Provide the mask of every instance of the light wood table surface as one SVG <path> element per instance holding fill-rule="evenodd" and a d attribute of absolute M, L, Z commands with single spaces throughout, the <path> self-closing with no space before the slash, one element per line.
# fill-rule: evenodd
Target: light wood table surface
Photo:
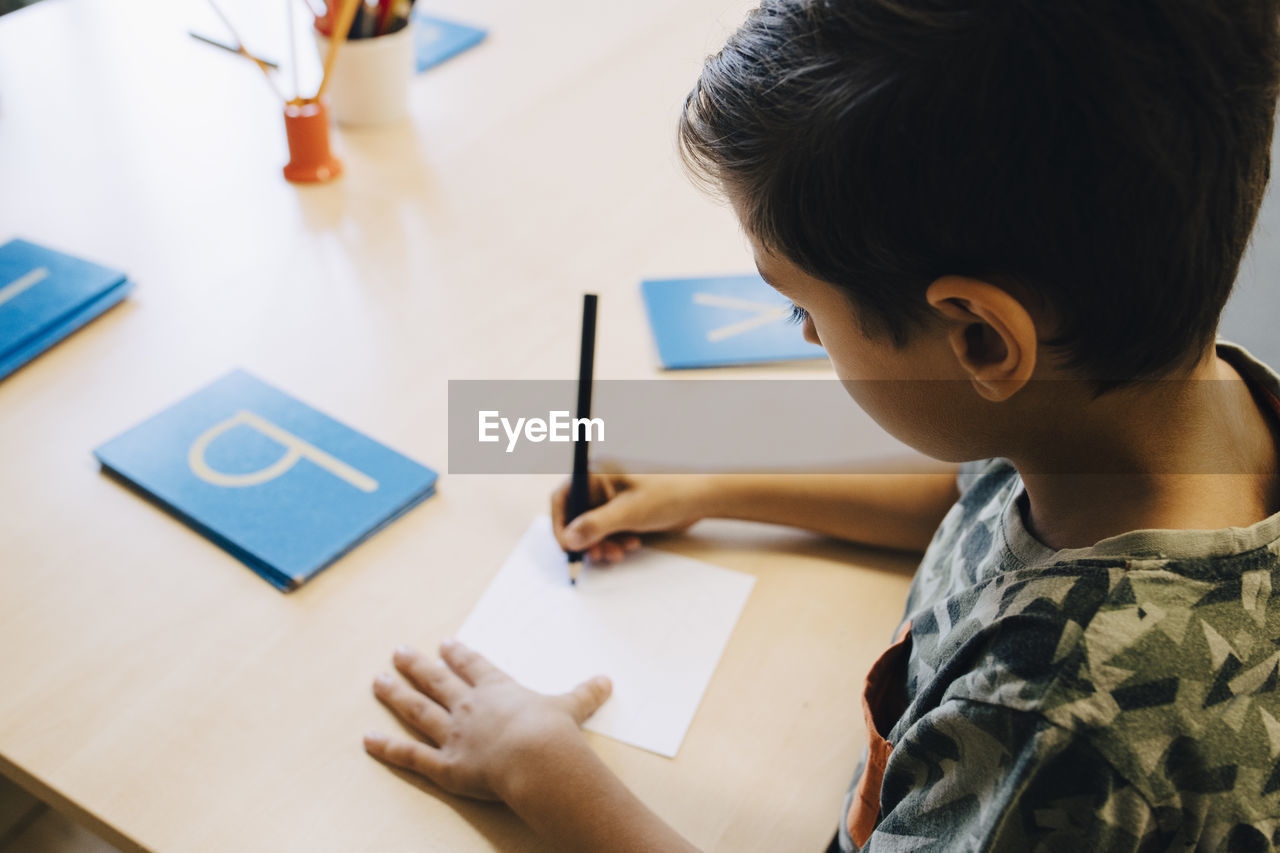
<path fill-rule="evenodd" d="M 484 45 L 413 81 L 411 122 L 396 127 L 334 133 L 347 175 L 327 187 L 292 187 L 279 174 L 286 155 L 280 108 L 252 65 L 187 38 L 187 27 L 211 20 L 199 3 L 134 0 L 51 0 L 0 19 L 0 241 L 18 235 L 126 270 L 139 285 L 131 299 L 0 384 L 0 771 L 122 848 L 166 851 L 447 851 L 544 849 L 503 806 L 460 801 L 397 775 L 363 755 L 361 733 L 393 725 L 368 688 L 399 642 L 429 648 L 457 629 L 534 514 L 544 512 L 555 477 L 442 476 L 437 494 L 294 593 L 284 596 L 198 534 L 99 474 L 90 449 L 238 365 L 416 459 L 444 471 L 447 379 L 574 377 L 580 293 L 602 293 L 597 378 L 648 378 L 660 375 L 636 286 L 642 277 L 742 272 L 751 260 L 730 211 L 690 184 L 674 154 L 674 119 L 703 59 L 743 16 L 739 1 L 433 0 L 432 11 L 490 27 Z M 898 620 L 913 561 L 768 527 L 713 521 L 660 546 L 756 575 L 758 582 L 675 761 L 590 735 L 607 764 L 696 845 L 724 851 L 820 851 L 834 829 L 843 790 L 863 745 L 858 686 Z M 230 2 L 239 19 L 284 14 L 282 4 Z M 766 367 L 715 376 L 778 375 Z M 790 375 L 830 376 L 818 363 Z"/>

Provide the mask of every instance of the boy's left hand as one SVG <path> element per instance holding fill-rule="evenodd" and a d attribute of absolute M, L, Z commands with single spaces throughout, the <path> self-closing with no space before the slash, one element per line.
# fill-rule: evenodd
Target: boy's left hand
<path fill-rule="evenodd" d="M 374 680 L 374 694 L 410 728 L 428 742 L 371 733 L 364 737 L 366 752 L 388 763 L 423 775 L 450 793 L 479 799 L 511 801 L 512 796 L 526 785 L 549 781 L 548 772 L 585 744 L 579 727 L 611 695 L 610 681 L 598 676 L 559 696 L 544 695 L 522 687 L 477 652 L 448 639 L 440 647 L 441 659 L 435 659 L 401 646 L 394 654 L 394 665 L 408 683 L 385 673 Z"/>

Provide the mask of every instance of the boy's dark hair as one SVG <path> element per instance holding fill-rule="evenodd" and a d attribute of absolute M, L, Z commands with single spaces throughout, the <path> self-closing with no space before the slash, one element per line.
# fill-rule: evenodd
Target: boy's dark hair
<path fill-rule="evenodd" d="M 900 345 L 927 310 L 923 290 L 940 275 L 960 274 L 1019 284 L 1043 300 L 1059 323 L 1053 344 L 1070 364 L 1106 387 L 1169 372 L 1212 341 L 1267 184 L 1280 61 L 1276 0 L 766 0 L 706 65 L 685 105 L 679 132 L 682 154 L 694 170 L 741 204 L 746 227 L 769 249 L 848 293 L 867 330 L 886 332 Z"/>

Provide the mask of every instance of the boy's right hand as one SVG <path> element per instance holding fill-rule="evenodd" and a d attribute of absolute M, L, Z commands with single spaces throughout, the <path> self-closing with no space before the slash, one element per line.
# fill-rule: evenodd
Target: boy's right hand
<path fill-rule="evenodd" d="M 652 475 L 592 474 L 590 478 L 590 509 L 566 526 L 565 508 L 570 482 L 563 483 L 552 495 L 551 508 L 554 533 L 561 547 L 568 551 L 583 551 L 590 560 L 603 563 L 617 562 L 628 552 L 640 546 L 639 533 L 682 531 L 702 518 L 708 478 L 696 475 Z"/>

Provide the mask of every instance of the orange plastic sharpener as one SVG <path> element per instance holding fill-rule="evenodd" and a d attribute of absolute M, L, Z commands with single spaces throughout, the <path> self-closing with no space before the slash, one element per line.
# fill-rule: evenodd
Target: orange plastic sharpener
<path fill-rule="evenodd" d="M 283 169 L 284 176 L 289 182 L 309 183 L 324 182 L 337 178 L 342 173 L 342 163 L 331 153 L 329 141 L 329 127 L 327 111 L 322 103 L 313 101 L 286 105 L 284 114 L 290 161 Z"/>

